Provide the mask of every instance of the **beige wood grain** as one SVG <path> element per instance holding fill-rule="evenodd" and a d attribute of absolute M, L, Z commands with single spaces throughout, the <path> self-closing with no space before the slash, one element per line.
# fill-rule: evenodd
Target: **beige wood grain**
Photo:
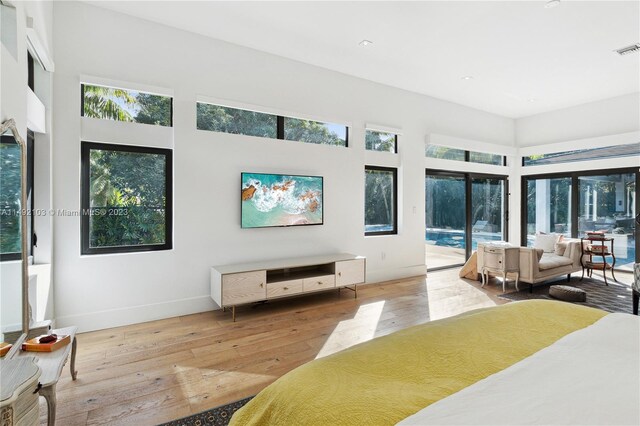
<path fill-rule="evenodd" d="M 336 262 L 335 266 L 336 276 L 336 287 L 363 283 L 365 280 L 365 261 L 362 257 L 361 259 L 342 261 Z"/>
<path fill-rule="evenodd" d="M 298 280 L 281 281 L 273 283 L 268 283 L 267 288 L 267 298 L 271 299 L 274 298 L 288 296 L 298 294 L 303 292 L 303 279 L 296 279 Z"/>
<path fill-rule="evenodd" d="M 303 279 L 303 292 L 313 292 L 326 289 L 335 288 L 335 275 L 326 275 L 322 276 L 318 276 L 310 278 Z"/>
<path fill-rule="evenodd" d="M 266 271 L 262 270 L 261 271 L 245 272 L 241 273 L 227 274 L 222 276 L 222 306 L 228 306 L 252 302 L 266 299 Z"/>

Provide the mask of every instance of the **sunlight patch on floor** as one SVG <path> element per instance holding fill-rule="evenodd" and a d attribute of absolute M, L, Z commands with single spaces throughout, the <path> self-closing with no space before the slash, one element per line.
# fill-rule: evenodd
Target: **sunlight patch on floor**
<path fill-rule="evenodd" d="M 427 289 L 429 308 L 430 320 L 435 320 L 450 317 L 471 310 L 487 307 L 497 306 L 496 302 L 492 300 L 490 296 L 483 291 L 464 281 L 460 280 L 453 282 L 439 282 L 439 273 L 431 273 L 427 279 Z M 493 280 L 486 285 L 497 285 Z M 448 271 L 445 273 L 452 273 Z"/>
<path fill-rule="evenodd" d="M 344 320 L 339 323 L 329 337 L 317 355 L 316 359 L 329 355 L 359 343 L 371 340 L 374 336 L 384 307 L 385 301 L 377 302 L 361 305 L 353 318 L 348 320 Z"/>

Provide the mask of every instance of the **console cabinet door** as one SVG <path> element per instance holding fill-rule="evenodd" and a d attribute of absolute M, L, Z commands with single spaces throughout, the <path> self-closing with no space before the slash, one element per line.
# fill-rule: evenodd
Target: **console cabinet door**
<path fill-rule="evenodd" d="M 229 274 L 222 275 L 222 296 L 223 306 L 235 305 L 239 304 L 252 302 L 266 299 L 266 270 Z"/>
<path fill-rule="evenodd" d="M 338 287 L 348 285 L 359 284 L 365 281 L 365 259 L 354 259 L 356 260 L 339 261 L 335 263 L 336 279 L 336 286 Z"/>

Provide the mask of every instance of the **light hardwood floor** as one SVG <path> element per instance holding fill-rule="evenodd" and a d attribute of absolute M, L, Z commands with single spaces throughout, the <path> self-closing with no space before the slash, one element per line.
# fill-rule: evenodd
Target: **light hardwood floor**
<path fill-rule="evenodd" d="M 331 292 L 237 308 L 237 322 L 233 323 L 229 312 L 215 311 L 93 332 L 78 335 L 77 380 L 72 382 L 67 367 L 58 385 L 57 425 L 122 424 L 150 425 L 172 420 L 253 395 L 285 373 L 306 362 L 364 341 L 414 325 L 505 302 L 497 297 L 501 292 L 501 286 L 495 279 L 482 290 L 478 282 L 458 279 L 457 269 L 430 273 L 428 279 L 420 277 L 361 286 L 356 300 L 351 291 Z M 46 405 L 41 401 L 41 423 L 46 424 Z"/>

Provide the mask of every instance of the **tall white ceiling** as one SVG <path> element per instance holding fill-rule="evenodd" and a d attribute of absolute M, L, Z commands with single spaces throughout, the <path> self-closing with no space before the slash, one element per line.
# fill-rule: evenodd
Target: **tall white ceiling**
<path fill-rule="evenodd" d="M 377 2 L 227 1 L 89 1 L 95 5 L 174 27 L 392 86 L 458 103 L 509 117 L 517 118 L 640 91 L 640 53 L 620 56 L 612 50 L 640 42 L 640 1 L 564 1 L 556 8 L 545 8 L 545 0 L 533 1 L 381 1 Z M 364 48 L 358 44 L 363 38 L 374 42 Z"/>

